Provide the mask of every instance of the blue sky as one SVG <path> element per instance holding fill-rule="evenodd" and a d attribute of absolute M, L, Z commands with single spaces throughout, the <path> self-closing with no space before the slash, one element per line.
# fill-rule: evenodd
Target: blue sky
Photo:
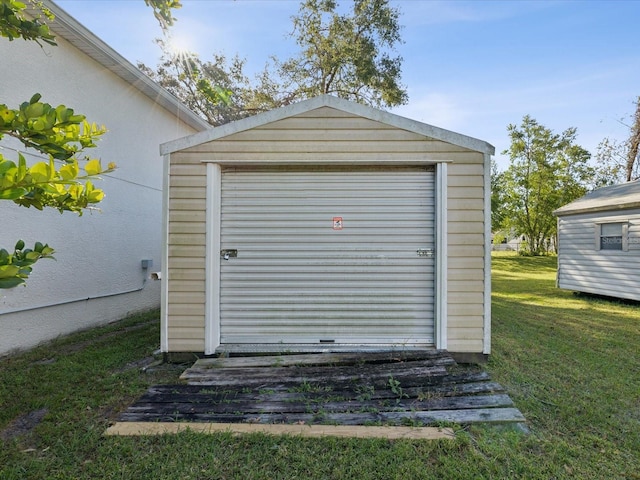
<path fill-rule="evenodd" d="M 569 127 L 578 128 L 578 143 L 593 152 L 602 137 L 626 139 L 627 129 L 618 121 L 634 112 L 633 102 L 640 93 L 640 1 L 625 0 L 591 1 L 455 1 L 391 0 L 391 4 L 400 8 L 403 40 L 397 51 L 404 58 L 402 79 L 409 92 L 409 104 L 391 110 L 403 116 L 485 140 L 496 146 L 498 164 L 504 168 L 508 161 L 500 154 L 509 144 L 506 128 L 509 123 L 518 124 L 526 113 L 558 133 Z M 283 59 L 298 51 L 295 42 L 289 36 L 292 16 L 298 11 L 298 0 L 183 0 L 183 8 L 177 11 L 174 35 L 206 61 L 214 51 L 247 59 L 247 73 L 260 72 L 271 54 Z M 161 53 L 152 40 L 161 36 L 160 28 L 143 0 L 57 0 L 60 6 L 131 62 L 141 61 L 154 67 Z"/>

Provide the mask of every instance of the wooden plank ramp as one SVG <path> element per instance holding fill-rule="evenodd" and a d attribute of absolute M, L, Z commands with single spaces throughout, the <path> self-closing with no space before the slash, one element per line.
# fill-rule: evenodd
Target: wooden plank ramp
<path fill-rule="evenodd" d="M 156 431 L 142 426 L 142 422 L 182 425 L 218 425 L 207 429 L 238 431 L 232 425 L 290 425 L 297 433 L 312 426 L 339 426 L 353 430 L 355 437 L 363 426 L 377 426 L 388 432 L 390 427 L 422 427 L 452 423 L 461 424 L 480 423 L 523 423 L 525 419 L 501 386 L 479 367 L 458 365 L 447 352 L 432 350 L 349 354 L 343 353 L 200 359 L 182 374 L 183 384 L 153 386 L 122 414 L 111 432 Z M 170 427 L 172 431 L 187 427 Z M 272 433 L 280 430 L 266 428 Z M 130 423 L 129 427 L 119 424 Z"/>

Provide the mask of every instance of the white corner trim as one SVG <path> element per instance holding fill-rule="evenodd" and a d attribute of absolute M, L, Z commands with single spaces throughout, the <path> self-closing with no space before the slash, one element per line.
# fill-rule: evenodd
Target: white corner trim
<path fill-rule="evenodd" d="M 214 354 L 216 349 L 220 344 L 220 255 L 221 241 L 220 237 L 221 205 L 221 165 L 213 163 L 207 163 L 206 203 L 206 241 L 205 264 L 205 351 L 206 355 Z"/>
<path fill-rule="evenodd" d="M 447 311 L 448 302 L 447 285 L 448 278 L 447 269 L 448 258 L 447 245 L 447 224 L 448 220 L 447 211 L 447 163 L 439 163 L 436 168 L 436 217 L 435 234 L 436 266 L 435 301 L 435 338 L 436 348 L 441 349 L 448 349 L 448 330 Z"/>
<path fill-rule="evenodd" d="M 161 272 L 161 306 L 160 325 L 161 329 L 160 348 L 161 352 L 166 353 L 169 351 L 168 320 L 168 242 L 169 220 L 169 174 L 170 154 L 163 156 L 163 178 L 162 211 L 162 249 L 161 253 L 162 257 Z"/>
<path fill-rule="evenodd" d="M 491 353 L 491 266 L 491 155 L 485 153 L 484 158 L 484 219 L 485 223 L 484 236 L 485 249 L 484 256 L 484 324 L 483 353 L 487 355 Z"/>

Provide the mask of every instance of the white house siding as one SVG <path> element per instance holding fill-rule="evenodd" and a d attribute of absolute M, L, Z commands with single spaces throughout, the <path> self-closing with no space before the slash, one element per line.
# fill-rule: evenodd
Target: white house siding
<path fill-rule="evenodd" d="M 474 151 L 367 118 L 328 107 L 321 107 L 301 114 L 264 124 L 235 133 L 232 126 L 227 126 L 231 133 L 209 141 L 182 148 L 174 145 L 170 155 L 168 234 L 168 266 L 165 352 L 205 351 L 205 323 L 206 167 L 204 162 L 221 163 L 223 168 L 235 165 L 250 166 L 287 165 L 424 165 L 448 162 L 448 238 L 447 242 L 448 294 L 448 349 L 457 352 L 488 353 L 485 329 L 489 323 L 485 317 L 487 280 L 486 263 L 485 187 L 485 155 Z"/>
<path fill-rule="evenodd" d="M 559 244 L 558 261 L 558 286 L 563 289 L 628 299 L 640 300 L 640 209 L 614 211 L 561 216 L 558 220 Z M 628 222 L 628 251 L 600 250 L 596 248 L 596 224 L 611 222 Z"/>
<path fill-rule="evenodd" d="M 15 108 L 38 91 L 43 101 L 53 105 L 64 104 L 87 116 L 88 120 L 106 126 L 108 131 L 90 153 L 104 162 L 117 162 L 118 170 L 93 183 L 106 192 L 106 198 L 99 206 L 101 212 L 87 212 L 80 218 L 74 214 L 21 208 L 9 202 L 1 202 L 0 247 L 11 248 L 17 239 L 24 239 L 28 246 L 37 241 L 46 242 L 56 250 L 56 261 L 43 260 L 37 264 L 26 286 L 0 292 L 0 355 L 18 348 L 26 348 L 72 331 L 119 319 L 132 312 L 158 307 L 160 302 L 160 283 L 146 280 L 148 273 L 161 269 L 162 221 L 162 159 L 159 154 L 159 143 L 197 131 L 175 116 L 58 35 L 58 47 L 39 46 L 33 42 L 0 40 L 0 56 L 3 66 L 0 87 L 0 102 Z M 15 147 L 28 154 L 21 145 L 2 140 L 3 155 L 16 159 Z M 140 267 L 143 259 L 153 260 L 153 267 L 146 272 Z M 27 156 L 30 162 L 42 160 L 32 152 Z"/>

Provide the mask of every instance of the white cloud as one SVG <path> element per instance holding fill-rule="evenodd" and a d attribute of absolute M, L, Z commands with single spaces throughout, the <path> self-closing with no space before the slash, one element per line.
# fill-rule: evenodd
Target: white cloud
<path fill-rule="evenodd" d="M 462 127 L 469 116 L 468 110 L 459 103 L 460 97 L 440 92 L 415 92 L 409 91 L 410 99 L 409 104 L 397 107 L 393 109 L 393 113 L 425 123 L 451 130 L 456 130 Z"/>

